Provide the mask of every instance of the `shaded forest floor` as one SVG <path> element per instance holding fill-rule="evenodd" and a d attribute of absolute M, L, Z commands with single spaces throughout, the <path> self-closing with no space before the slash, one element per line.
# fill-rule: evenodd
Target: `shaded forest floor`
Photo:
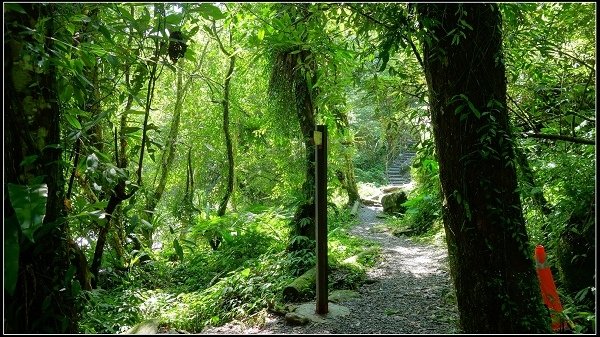
<path fill-rule="evenodd" d="M 326 319 L 319 322 L 312 321 L 305 325 L 290 326 L 283 317 L 266 312 L 264 317 L 253 324 L 234 322 L 215 328 L 207 328 L 202 332 L 209 334 L 247 334 L 251 333 L 272 334 L 396 334 L 444 334 L 459 333 L 456 302 L 447 264 L 447 253 L 444 246 L 432 244 L 418 243 L 406 237 L 396 237 L 389 232 L 377 216 L 382 210 L 380 206 L 362 206 L 359 212 L 360 222 L 350 231 L 354 235 L 378 242 L 381 246 L 381 260 L 367 273 L 369 281 L 359 288 L 359 297 L 337 303 L 349 310 L 349 314 Z"/>

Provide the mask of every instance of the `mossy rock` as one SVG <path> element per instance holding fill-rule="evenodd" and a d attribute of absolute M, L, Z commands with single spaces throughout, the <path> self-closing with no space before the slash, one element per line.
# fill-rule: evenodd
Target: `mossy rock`
<path fill-rule="evenodd" d="M 355 298 L 361 297 L 359 296 L 361 295 L 357 292 L 352 290 L 343 289 L 341 290 L 335 290 L 330 293 L 328 297 L 328 301 L 335 303 L 346 302 Z"/>
<path fill-rule="evenodd" d="M 401 190 L 396 192 L 384 195 L 381 200 L 381 203 L 383 207 L 383 212 L 389 214 L 402 214 L 406 211 L 406 207 L 401 204 L 405 203 L 408 199 L 406 192 Z"/>
<path fill-rule="evenodd" d="M 310 321 L 309 318 L 304 315 L 294 312 L 290 312 L 285 315 L 285 321 L 290 325 L 298 326 L 307 324 Z"/>
<path fill-rule="evenodd" d="M 153 334 L 157 334 L 159 325 L 159 320 L 157 319 L 149 319 L 138 324 L 127 331 L 126 334 L 140 334 L 144 335 Z"/>

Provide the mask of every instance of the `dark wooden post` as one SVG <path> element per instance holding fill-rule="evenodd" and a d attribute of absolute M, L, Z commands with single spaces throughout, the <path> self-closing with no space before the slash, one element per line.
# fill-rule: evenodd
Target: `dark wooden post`
<path fill-rule="evenodd" d="M 316 314 L 328 314 L 328 273 L 327 240 L 327 129 L 326 125 L 317 125 L 314 133 L 315 147 L 315 172 L 316 182 L 315 194 L 316 205 L 315 209 L 316 233 L 316 254 L 317 258 L 316 277 Z"/>

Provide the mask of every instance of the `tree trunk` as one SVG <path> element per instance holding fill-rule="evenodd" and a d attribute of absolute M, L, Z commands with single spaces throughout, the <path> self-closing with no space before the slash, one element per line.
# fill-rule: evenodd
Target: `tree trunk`
<path fill-rule="evenodd" d="M 314 295 L 315 290 L 316 276 L 316 267 L 313 267 L 304 273 L 296 278 L 283 289 L 283 298 L 285 301 L 296 302 L 306 299 L 310 295 Z"/>
<path fill-rule="evenodd" d="M 224 83 L 224 95 L 222 103 L 223 107 L 223 130 L 225 137 L 225 142 L 227 151 L 228 165 L 227 187 L 224 196 L 220 203 L 217 214 L 219 216 L 223 216 L 226 210 L 227 204 L 233 192 L 234 186 L 234 164 L 233 149 L 229 127 L 229 109 L 230 81 L 235 65 L 235 55 L 229 55 L 230 62 L 229 63 L 229 68 Z"/>
<path fill-rule="evenodd" d="M 360 201 L 360 196 L 358 192 L 358 189 L 354 172 L 354 167 L 352 159 L 351 150 L 343 147 L 342 152 L 344 166 L 342 170 L 336 172 L 342 186 L 346 190 L 348 197 L 347 207 L 352 207 L 356 201 Z M 339 125 L 338 123 L 338 130 L 342 135 L 342 139 L 346 139 L 343 143 L 344 146 L 350 146 L 354 147 L 353 137 L 350 133 L 348 119 L 345 113 L 337 112 L 341 120 Z"/>
<path fill-rule="evenodd" d="M 518 193 L 513 149 L 506 108 L 506 80 L 501 48 L 501 19 L 497 4 L 419 4 L 417 8 L 420 24 L 427 29 L 423 42 L 425 72 L 428 85 L 433 128 L 440 167 L 440 176 L 443 198 L 443 217 L 449 253 L 451 273 L 455 284 L 462 329 L 467 333 L 536 333 L 549 331 L 549 316 L 542 304 Z"/>
<path fill-rule="evenodd" d="M 157 184 L 154 188 L 154 192 L 149 194 L 146 205 L 146 217 L 149 223 L 152 223 L 155 209 L 163 195 L 175 156 L 179 128 L 183 106 L 184 87 L 182 83 L 183 65 L 185 59 L 179 59 L 179 68 L 177 71 L 177 80 L 176 101 L 174 109 L 174 113 L 165 147 L 161 161 L 158 186 Z M 144 233 L 150 247 L 152 244 L 152 240 L 153 230 L 149 229 Z M 188 84 L 191 82 L 188 80 L 185 87 L 187 90 Z"/>
<path fill-rule="evenodd" d="M 529 188 L 534 188 L 537 186 L 535 180 L 534 173 L 529 164 L 529 162 L 525 154 L 522 149 L 517 146 L 515 148 L 515 158 L 520 168 L 524 179 Z M 551 213 L 551 209 L 540 187 L 532 192 L 532 198 L 537 205 L 545 216 L 547 216 Z"/>
<path fill-rule="evenodd" d="M 26 13 L 22 14 L 5 9 L 5 88 L 5 162 L 5 183 L 28 185 L 37 177 L 43 177 L 42 183 L 47 184 L 48 193 L 43 224 L 34 234 L 35 243 L 23 236 L 5 184 L 5 211 L 4 215 L 5 241 L 19 246 L 18 260 L 10 263 L 18 263 L 18 270 L 16 288 L 12 294 L 5 291 L 5 333 L 77 333 L 76 309 L 71 290 L 71 280 L 64 281 L 70 263 L 67 235 L 68 226 L 64 218 L 64 179 L 61 167 L 61 150 L 53 145 L 60 144 L 60 113 L 57 93 L 55 60 L 51 58 L 55 51 L 53 45 L 57 18 L 53 4 L 20 4 Z M 26 157 L 37 155 L 35 162 L 25 165 L 20 165 Z M 35 54 L 39 43 L 36 38 L 42 39 L 43 52 Z M 26 108 L 26 101 L 34 105 Z M 16 259 L 16 254 L 5 259 L 9 258 Z M 57 291 L 65 287 L 67 291 Z M 49 19 L 42 24 L 42 19 Z"/>
<path fill-rule="evenodd" d="M 292 44 L 275 51 L 274 60 L 269 83 L 269 94 L 279 107 L 280 113 L 285 114 L 293 107 L 296 113 L 300 128 L 302 139 L 304 143 L 306 169 L 305 180 L 302 186 L 302 197 L 290 225 L 292 229 L 290 234 L 292 239 L 287 250 L 294 251 L 305 249 L 314 249 L 315 229 L 315 148 L 313 138 L 313 132 L 315 128 L 315 109 L 313 104 L 316 93 L 312 84 L 316 83 L 316 63 L 311 50 L 302 50 L 299 45 Z M 283 4 L 278 7 L 279 11 L 277 16 L 285 14 L 297 17 L 295 25 L 309 18 L 310 14 L 308 10 L 309 3 L 295 4 Z M 299 236 L 306 237 L 311 240 L 293 240 Z M 300 33 L 298 35 L 306 36 L 306 34 Z"/>
<path fill-rule="evenodd" d="M 90 271 L 92 274 L 92 287 L 96 289 L 98 282 L 98 277 L 99 269 L 101 265 L 104 248 L 110 228 L 111 221 L 116 208 L 125 200 L 132 196 L 135 190 L 126 195 L 125 190 L 125 180 L 120 177 L 118 183 L 113 189 L 108 203 L 104 211 L 105 217 L 99 224 L 100 227 L 91 266 L 90 267 Z"/>
<path fill-rule="evenodd" d="M 286 54 L 287 62 L 295 62 L 292 66 L 294 70 L 294 89 L 296 104 L 296 110 L 301 132 L 305 147 L 305 156 L 306 168 L 305 181 L 302 186 L 302 190 L 304 201 L 297 209 L 293 220 L 294 228 L 293 235 L 307 237 L 312 240 L 315 240 L 315 203 L 314 199 L 315 193 L 315 147 L 313 137 L 313 132 L 315 128 L 315 113 L 313 104 L 312 89 L 308 84 L 304 72 L 305 71 L 309 72 L 310 76 L 315 76 L 316 71 L 314 62 L 310 56 L 310 51 L 302 51 L 295 55 Z M 302 247 L 292 245 L 292 250 L 301 249 Z M 300 68 L 301 64 L 305 67 L 303 72 Z M 313 83 L 317 82 L 313 78 Z"/>

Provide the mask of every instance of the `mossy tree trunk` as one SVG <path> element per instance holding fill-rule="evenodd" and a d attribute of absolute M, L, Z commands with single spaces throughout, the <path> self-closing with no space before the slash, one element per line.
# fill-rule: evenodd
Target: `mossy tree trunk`
<path fill-rule="evenodd" d="M 229 201 L 234 191 L 234 164 L 233 147 L 230 130 L 230 98 L 231 80 L 235 67 L 236 57 L 234 53 L 226 49 L 220 39 L 214 23 L 213 21 L 213 33 L 217 41 L 221 51 L 229 60 L 229 66 L 225 77 L 223 86 L 224 88 L 223 98 L 221 102 L 223 109 L 223 130 L 226 148 L 228 165 L 227 182 L 225 193 L 219 205 L 217 215 L 221 216 L 225 215 L 226 209 Z"/>
<path fill-rule="evenodd" d="M 302 186 L 302 191 L 304 199 L 304 203 L 299 206 L 296 212 L 293 220 L 295 224 L 294 228 L 295 235 L 307 237 L 314 241 L 315 237 L 315 203 L 314 199 L 315 193 L 315 147 L 313 139 L 313 132 L 315 128 L 315 112 L 313 102 L 312 88 L 309 86 L 305 77 L 305 72 L 308 72 L 310 77 L 316 74 L 316 66 L 311 56 L 311 51 L 302 51 L 295 56 L 287 54 L 288 62 L 294 62 L 294 87 L 296 102 L 296 111 L 305 148 L 305 160 L 306 166 L 305 181 Z M 305 68 L 301 72 L 301 67 Z"/>
<path fill-rule="evenodd" d="M 61 165 L 60 132 L 60 111 L 58 103 L 56 57 L 54 39 L 62 40 L 57 34 L 58 16 L 53 4 L 35 4 L 20 4 L 25 13 L 5 9 L 5 85 L 4 89 L 5 145 L 4 160 L 5 188 L 4 220 L 5 248 L 8 238 L 15 238 L 19 248 L 18 255 L 11 255 L 12 260 L 18 256 L 18 267 L 16 287 L 12 295 L 5 290 L 5 319 L 4 333 L 77 333 L 77 313 L 71 289 L 71 280 L 64 280 L 70 265 L 68 234 L 68 225 L 64 217 L 64 179 Z M 7 188 L 7 183 L 22 185 L 40 184 L 47 185 L 45 216 L 41 225 L 33 234 L 33 243 L 22 234 Z M 36 160 L 22 162 L 33 155 Z"/>
<path fill-rule="evenodd" d="M 349 128 L 349 122 L 346 114 L 338 111 L 337 116 L 339 117 L 340 121 L 338 125 L 338 129 L 342 136 L 345 140 L 342 145 L 349 148 L 342 148 L 343 164 L 343 168 L 336 172 L 338 178 L 342 186 L 346 191 L 348 198 L 347 206 L 352 207 L 356 201 L 360 201 L 360 197 L 355 176 L 354 165 L 352 159 L 352 152 L 354 145 L 353 137 Z"/>
<path fill-rule="evenodd" d="M 302 140 L 304 144 L 304 160 L 306 164 L 305 179 L 301 189 L 302 197 L 290 225 L 292 229 L 291 233 L 292 239 L 288 249 L 294 251 L 305 249 L 314 249 L 315 229 L 315 148 L 313 138 L 313 132 L 315 128 L 315 116 L 316 112 L 314 104 L 317 93 L 313 86 L 317 81 L 317 71 L 315 58 L 311 50 L 291 42 L 289 47 L 280 47 L 275 51 L 269 86 L 269 90 L 271 95 L 282 114 L 287 114 L 292 106 L 299 123 Z M 299 25 L 310 17 L 308 10 L 309 4 L 304 3 L 300 4 L 280 4 L 281 13 L 290 13 L 298 17 L 293 29 L 302 29 Z M 298 237 L 305 237 L 310 240 L 293 240 Z M 304 36 L 307 34 L 298 34 Z"/>
<path fill-rule="evenodd" d="M 549 331 L 549 316 L 542 303 L 519 198 L 514 160 L 514 155 L 506 107 L 506 80 L 502 53 L 501 18 L 497 4 L 419 4 L 417 8 L 420 24 L 427 29 L 423 39 L 425 72 L 428 85 L 432 122 L 439 164 L 443 199 L 443 218 L 449 252 L 451 272 L 455 284 L 461 325 L 465 333 L 536 333 Z"/>

